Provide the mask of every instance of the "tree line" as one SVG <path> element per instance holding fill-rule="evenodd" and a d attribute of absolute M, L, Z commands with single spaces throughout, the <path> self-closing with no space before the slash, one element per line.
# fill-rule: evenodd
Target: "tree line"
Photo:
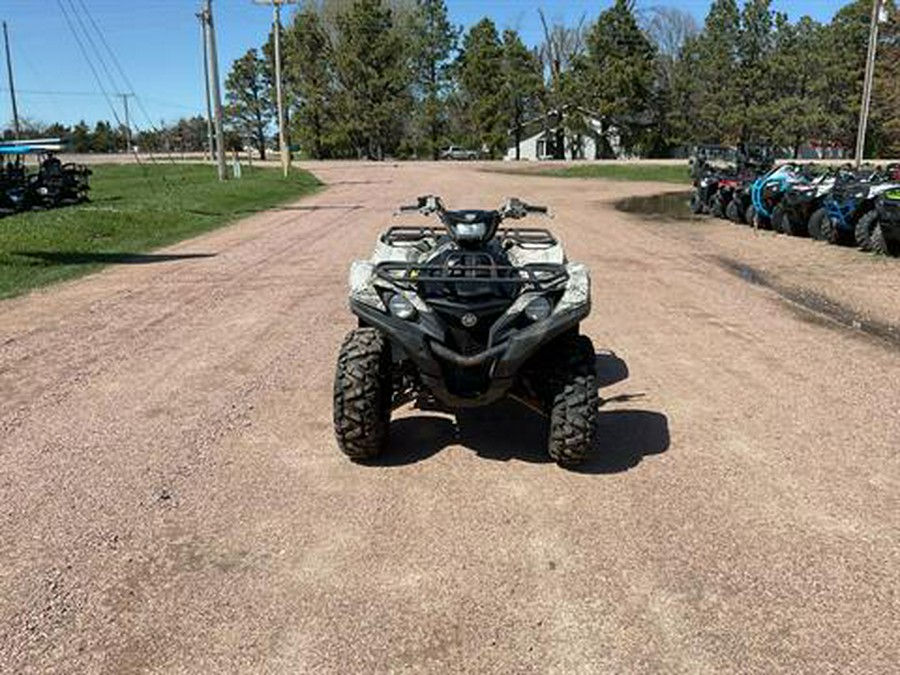
<path fill-rule="evenodd" d="M 702 26 L 691 15 L 672 7 L 637 11 L 633 0 L 617 0 L 593 20 L 568 25 L 550 22 L 540 13 L 544 41 L 535 48 L 526 47 L 516 30 L 501 30 L 487 16 L 464 31 L 450 22 L 444 0 L 321 0 L 306 3 L 283 30 L 283 69 L 291 137 L 309 157 L 436 157 L 440 147 L 455 144 L 484 150 L 491 158 L 502 156 L 529 120 L 542 119 L 559 135 L 585 133 L 585 111 L 600 124 L 601 153 L 612 153 L 604 136 L 613 129 L 624 153 L 664 157 L 693 144 L 766 143 L 796 154 L 804 143 L 852 149 L 858 121 L 872 1 L 855 0 L 842 7 L 826 25 L 805 16 L 794 21 L 771 8 L 771 0 L 714 0 Z M 234 63 L 226 87 L 231 128 L 244 138 L 263 148 L 274 114 L 271 91 L 272 37 Z M 886 3 L 887 21 L 881 24 L 867 152 L 879 156 L 900 155 L 900 26 L 893 0 Z"/>
<path fill-rule="evenodd" d="M 614 134 L 621 152 L 648 157 L 672 156 L 695 144 L 765 143 L 795 154 L 805 144 L 852 150 L 857 127 L 869 31 L 871 0 L 851 0 L 826 24 L 805 16 L 795 20 L 772 9 L 771 0 L 713 0 L 703 23 L 673 6 L 637 11 L 633 0 L 617 0 L 594 18 L 567 24 L 539 15 L 544 37 L 539 45 L 529 48 L 515 29 L 501 29 L 487 16 L 465 30 L 450 21 L 445 0 L 307 0 L 282 29 L 283 77 L 290 143 L 310 158 L 436 158 L 442 146 L 462 145 L 498 159 L 537 121 L 558 137 L 553 150 L 560 154 L 569 135 L 596 133 L 601 156 L 614 154 L 607 137 Z M 252 146 L 262 155 L 274 144 L 273 37 L 233 62 L 224 83 L 228 149 Z M 900 156 L 900 21 L 894 0 L 886 1 L 887 20 L 881 24 L 867 146 L 869 156 Z M 206 121 L 200 116 L 134 135 L 135 144 L 154 151 L 196 151 L 206 147 Z M 90 128 L 83 122 L 69 129 L 55 125 L 49 129 L 71 137 L 77 151 L 106 151 L 124 146 L 124 129 L 103 121 Z M 595 124 L 588 129 L 585 112 Z"/>

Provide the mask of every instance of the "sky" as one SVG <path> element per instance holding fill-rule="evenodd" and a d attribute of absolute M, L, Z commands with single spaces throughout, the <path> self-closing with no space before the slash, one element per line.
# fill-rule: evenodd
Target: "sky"
<path fill-rule="evenodd" d="M 0 18 L 8 24 L 20 117 L 47 123 L 58 121 L 71 125 L 82 119 L 92 124 L 99 119 L 115 121 L 115 114 L 124 119 L 121 97 L 105 97 L 65 19 L 66 15 L 78 30 L 78 17 L 90 28 L 87 10 L 102 33 L 139 100 L 130 100 L 132 127 L 142 129 L 205 111 L 200 24 L 195 16 L 202 0 L 4 0 L 0 5 Z M 487 15 L 501 28 L 516 28 L 528 45 L 535 45 L 542 39 L 538 11 L 541 7 L 549 19 L 575 23 L 584 14 L 591 20 L 614 0 L 446 0 L 453 23 L 466 27 Z M 248 0 L 214 0 L 213 7 L 216 25 L 221 79 L 225 77 L 231 63 L 252 47 L 263 44 L 271 27 L 272 10 Z M 795 19 L 805 14 L 827 22 L 844 2 L 840 0 L 773 0 L 773 7 Z M 709 6 L 709 0 L 638 0 L 638 10 L 667 4 L 692 13 L 701 24 Z M 94 62 L 107 93 L 129 91 L 109 57 L 106 65 L 117 85 L 111 84 L 101 65 Z M 0 121 L 12 119 L 5 69 L 0 69 Z M 98 49 L 106 56 L 103 44 L 95 37 Z M 81 37 L 89 54 L 93 54 L 89 44 Z"/>

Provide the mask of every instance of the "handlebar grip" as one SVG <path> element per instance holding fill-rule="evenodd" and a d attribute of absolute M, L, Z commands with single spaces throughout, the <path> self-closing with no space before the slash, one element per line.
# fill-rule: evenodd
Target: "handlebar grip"
<path fill-rule="evenodd" d="M 418 211 L 421 208 L 417 205 L 401 205 L 398 210 L 402 212 Z"/>
<path fill-rule="evenodd" d="M 533 205 L 526 205 L 526 211 L 529 212 L 547 214 L 549 210 L 547 206 Z"/>

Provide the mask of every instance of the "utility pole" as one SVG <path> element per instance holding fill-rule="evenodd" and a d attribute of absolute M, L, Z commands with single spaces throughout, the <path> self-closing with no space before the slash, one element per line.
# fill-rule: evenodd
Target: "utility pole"
<path fill-rule="evenodd" d="M 13 119 L 15 136 L 17 141 L 20 137 L 20 130 L 17 106 L 14 83 L 13 72 L 11 61 L 7 24 L 4 20 L 3 25 L 3 29 L 8 76 L 8 80 L 12 106 Z"/>
<path fill-rule="evenodd" d="M 862 163 L 864 154 L 866 133 L 871 100 L 878 35 L 878 26 L 881 16 L 883 0 L 873 0 L 867 58 L 862 102 L 857 136 L 855 156 L 855 164 L 858 169 Z"/>
<path fill-rule="evenodd" d="M 218 177 L 220 181 L 226 180 L 226 162 L 224 142 L 223 119 L 223 113 L 219 81 L 217 56 L 214 25 L 211 4 L 211 0 L 206 0 L 202 14 L 206 29 L 207 47 L 209 62 L 209 85 L 211 90 L 214 108 L 217 166 Z"/>
<path fill-rule="evenodd" d="M 129 110 L 128 103 L 128 98 L 134 97 L 134 93 L 120 93 L 119 95 L 123 101 L 125 125 L 126 139 L 127 146 L 126 147 L 126 152 L 131 152 L 132 146 L 132 141 Z"/>
<path fill-rule="evenodd" d="M 288 177 L 291 161 L 290 151 L 288 147 L 285 129 L 285 118 L 283 102 L 281 67 L 280 38 L 280 10 L 282 5 L 289 4 L 295 4 L 296 0 L 254 0 L 255 4 L 273 5 L 274 58 L 275 62 L 276 95 L 279 133 L 279 143 L 281 160 L 284 176 Z"/>
<path fill-rule="evenodd" d="M 206 114 L 207 138 L 207 159 L 212 162 L 214 152 L 212 118 L 212 109 L 209 82 L 209 60 L 207 46 L 207 32 L 205 16 L 205 11 L 195 14 L 201 23 L 201 31 L 203 58 L 203 66 L 205 90 Z"/>

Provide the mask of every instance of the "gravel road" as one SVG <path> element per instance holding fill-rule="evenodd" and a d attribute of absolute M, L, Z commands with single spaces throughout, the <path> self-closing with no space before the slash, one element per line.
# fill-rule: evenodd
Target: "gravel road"
<path fill-rule="evenodd" d="M 760 673 L 892 673 L 900 662 L 900 361 L 900 262 L 715 222 L 649 221 L 613 208 L 618 198 L 673 189 L 664 185 L 568 180 L 486 173 L 472 164 L 311 164 L 330 188 L 313 197 L 165 250 L 161 255 L 0 304 L 0 672 L 185 672 Z M 513 403 L 454 417 L 406 409 L 394 416 L 391 454 L 378 466 L 356 466 L 338 454 L 330 427 L 333 366 L 341 338 L 355 323 L 345 304 L 349 261 L 366 255 L 396 205 L 429 191 L 458 206 L 492 206 L 510 194 L 555 207 L 554 228 L 574 258 L 593 268 L 594 311 L 583 327 L 600 351 L 603 404 L 595 459 L 578 472 L 561 470 L 542 456 L 542 421 Z"/>

